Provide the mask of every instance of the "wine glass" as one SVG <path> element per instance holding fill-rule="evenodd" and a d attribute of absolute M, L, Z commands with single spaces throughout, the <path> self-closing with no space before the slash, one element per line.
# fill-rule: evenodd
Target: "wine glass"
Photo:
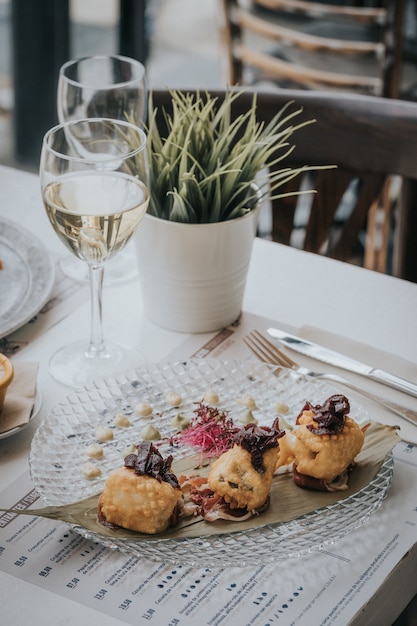
<path fill-rule="evenodd" d="M 68 61 L 60 69 L 59 73 L 57 97 L 57 110 L 60 123 L 76 119 L 95 117 L 103 117 L 130 121 L 140 127 L 146 117 L 147 101 L 146 71 L 143 64 L 134 59 L 116 55 L 112 56 L 96 55 Z M 136 259 L 133 251 L 125 250 L 106 266 L 105 280 L 106 284 L 116 281 L 126 281 L 137 277 Z M 63 273 L 73 279 L 82 282 L 88 282 L 88 273 L 84 265 L 75 258 L 66 256 L 58 263 Z"/>
<path fill-rule="evenodd" d="M 91 289 L 91 329 L 89 341 L 78 341 L 60 348 L 50 359 L 50 371 L 55 380 L 78 388 L 94 377 L 103 377 L 142 363 L 143 359 L 137 350 L 118 344 L 104 342 L 102 326 L 102 289 L 104 265 L 124 248 L 134 234 L 146 211 L 149 200 L 149 168 L 146 145 L 146 136 L 141 129 L 125 121 L 102 118 L 89 118 L 59 124 L 47 132 L 43 140 L 40 164 L 40 176 L 42 197 L 48 217 L 57 235 L 69 250 L 88 267 Z"/>

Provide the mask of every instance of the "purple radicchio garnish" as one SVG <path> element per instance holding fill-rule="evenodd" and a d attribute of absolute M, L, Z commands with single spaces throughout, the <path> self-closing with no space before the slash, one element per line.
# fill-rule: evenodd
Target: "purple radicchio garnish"
<path fill-rule="evenodd" d="M 318 425 L 317 429 L 313 424 L 308 424 L 307 427 L 311 432 L 318 435 L 331 434 L 337 434 L 342 431 L 345 423 L 345 418 L 350 410 L 349 400 L 343 395 L 337 394 L 330 397 L 321 405 L 313 405 L 307 401 L 297 419 L 295 423 L 299 424 L 299 419 L 304 411 L 310 411 L 314 414 L 313 419 Z"/>
<path fill-rule="evenodd" d="M 137 475 L 147 475 L 155 478 L 160 482 L 165 481 L 175 488 L 179 488 L 179 484 L 176 476 L 171 470 L 171 466 L 173 458 L 172 454 L 164 459 L 158 449 L 150 442 L 143 442 L 137 446 L 137 454 L 130 454 L 125 457 L 124 462 L 125 467 L 129 469 L 133 469 Z"/>
<path fill-rule="evenodd" d="M 234 436 L 233 442 L 250 452 L 252 465 L 259 474 L 263 474 L 265 470 L 263 463 L 263 454 L 269 449 L 278 446 L 278 439 L 286 433 L 279 428 L 279 419 L 276 418 L 271 428 L 266 426 L 258 426 L 252 423 L 245 426 Z"/>

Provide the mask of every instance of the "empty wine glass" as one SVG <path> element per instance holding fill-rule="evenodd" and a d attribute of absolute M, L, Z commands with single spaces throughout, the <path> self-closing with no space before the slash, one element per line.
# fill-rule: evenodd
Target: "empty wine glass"
<path fill-rule="evenodd" d="M 125 120 L 141 126 L 146 116 L 147 98 L 146 72 L 143 64 L 134 59 L 116 55 L 112 56 L 96 55 L 68 61 L 61 68 L 59 73 L 57 97 L 57 111 L 60 122 L 93 117 L 101 117 Z M 125 250 L 106 266 L 105 284 L 117 281 L 126 281 L 137 277 L 136 259 L 133 251 Z M 64 274 L 80 282 L 88 282 L 88 274 L 84 265 L 76 259 L 66 256 L 58 263 Z"/>
<path fill-rule="evenodd" d="M 53 228 L 66 247 L 88 267 L 91 289 L 91 318 L 90 341 L 78 341 L 60 348 L 50 359 L 50 372 L 55 379 L 65 384 L 76 387 L 84 385 L 89 379 L 110 375 L 143 362 L 140 353 L 133 349 L 116 343 L 104 343 L 102 326 L 102 289 L 104 265 L 124 248 L 134 234 L 146 211 L 149 199 L 149 170 L 145 134 L 141 129 L 124 121 L 101 118 L 91 118 L 59 124 L 47 132 L 43 141 L 40 164 L 40 176 L 42 196 L 46 211 Z"/>

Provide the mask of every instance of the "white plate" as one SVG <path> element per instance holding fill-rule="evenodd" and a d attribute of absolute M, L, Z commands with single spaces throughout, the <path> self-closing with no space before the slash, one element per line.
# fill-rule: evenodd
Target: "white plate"
<path fill-rule="evenodd" d="M 36 387 L 36 395 L 34 404 L 32 412 L 29 419 L 29 422 L 8 430 L 0 433 L 0 439 L 4 439 L 14 435 L 28 427 L 38 414 L 40 409 L 42 405 L 42 394 L 39 388 L 40 387 Z"/>
<path fill-rule="evenodd" d="M 0 273 L 0 338 L 13 332 L 22 326 L 35 316 L 48 300 L 54 283 L 54 267 L 51 257 L 45 249 L 45 245 L 28 231 L 19 225 L 2 217 L 0 221 L 0 259 L 4 265 Z"/>
<path fill-rule="evenodd" d="M 123 452 L 128 445 L 139 442 L 142 429 L 149 423 L 149 419 L 138 418 L 134 407 L 140 402 L 149 403 L 153 408 L 152 423 L 158 428 L 164 439 L 175 433 L 170 423 L 179 410 L 167 405 L 166 398 L 168 391 L 178 392 L 183 399 L 180 409 L 182 415 L 192 417 L 197 403 L 205 392 L 212 390 L 219 396 L 219 406 L 236 422 L 246 410 L 238 401 L 245 394 L 253 395 L 258 408 L 252 412 L 262 424 L 271 425 L 276 415 L 276 402 L 287 403 L 289 410 L 284 419 L 293 424 L 306 400 L 320 404 L 334 392 L 326 383 L 300 376 L 288 370 L 275 377 L 272 367 L 252 360 L 223 362 L 205 359 L 162 365 L 149 365 L 127 374 L 88 385 L 84 390 L 72 394 L 43 420 L 33 438 L 30 456 L 30 466 L 33 483 L 47 505 L 71 503 L 99 493 L 109 472 L 123 464 Z M 249 531 L 184 539 L 155 539 L 139 542 L 99 535 L 75 525 L 77 532 L 104 545 L 155 560 L 192 565 L 242 565 L 250 563 L 261 563 L 298 556 L 334 541 L 365 522 L 371 513 L 378 508 L 388 489 L 392 474 L 392 461 L 388 458 L 378 475 L 367 488 L 343 500 L 287 523 L 265 526 L 260 526 Z M 114 439 L 103 444 L 104 459 L 96 461 L 103 473 L 97 480 L 89 481 L 82 474 L 82 466 L 87 462 L 86 447 L 96 441 L 96 430 L 99 425 L 109 426 L 114 434 Z M 171 447 L 168 440 L 160 449 L 164 456 L 171 453 L 178 458 L 190 454 L 190 450 Z M 368 422 L 368 417 L 360 406 L 352 401 L 350 415 L 360 423 Z M 120 412 L 130 417 L 131 427 L 114 428 L 114 419 Z"/>

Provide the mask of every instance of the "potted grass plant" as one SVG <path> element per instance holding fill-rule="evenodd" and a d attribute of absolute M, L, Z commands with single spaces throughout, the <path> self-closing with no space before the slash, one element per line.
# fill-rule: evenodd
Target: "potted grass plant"
<path fill-rule="evenodd" d="M 309 167 L 292 169 L 285 165 L 286 157 L 292 149 L 291 136 L 306 123 L 294 124 L 292 119 L 301 111 L 291 111 L 285 106 L 268 125 L 257 120 L 255 95 L 246 113 L 233 117 L 232 110 L 235 101 L 243 91 L 229 90 L 221 101 L 211 94 L 171 90 L 169 108 L 161 110 L 154 105 L 152 92 L 149 99 L 148 145 L 151 188 L 149 208 L 136 237 L 136 248 L 145 309 L 152 320 L 162 327 L 185 332 L 210 332 L 231 324 L 240 314 L 253 243 L 257 228 L 259 208 L 264 196 L 279 196 L 279 187 Z M 275 167 L 281 161 L 282 168 Z"/>

